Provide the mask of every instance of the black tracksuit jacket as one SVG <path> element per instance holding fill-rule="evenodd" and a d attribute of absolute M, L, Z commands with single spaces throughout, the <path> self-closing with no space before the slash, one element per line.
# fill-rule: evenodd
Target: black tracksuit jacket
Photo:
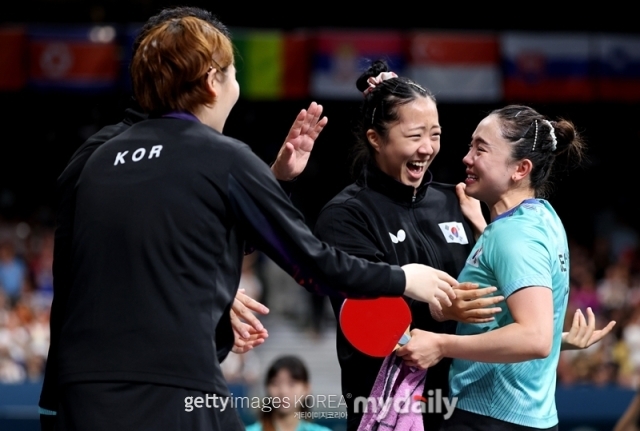
<path fill-rule="evenodd" d="M 142 114 L 138 109 L 126 109 L 123 121 L 112 125 L 106 126 L 90 137 L 75 151 L 66 167 L 57 179 L 56 186 L 56 224 L 54 246 L 53 271 L 54 295 L 50 315 L 50 343 L 45 370 L 44 379 L 39 402 L 39 407 L 52 411 L 57 411 L 59 400 L 58 360 L 58 342 L 71 282 L 71 242 L 73 230 L 73 220 L 75 209 L 75 186 L 82 171 L 87 161 L 94 151 L 108 140 L 128 129 L 133 124 L 146 119 L 146 115 Z"/>
<path fill-rule="evenodd" d="M 70 290 L 71 266 L 71 244 L 76 195 L 76 184 L 87 161 L 94 151 L 107 141 L 128 129 L 132 125 L 148 118 L 137 105 L 126 110 L 123 120 L 116 124 L 106 126 L 90 137 L 75 151 L 66 167 L 57 180 L 56 187 L 56 222 L 53 269 L 55 295 L 51 309 L 50 325 L 51 329 L 51 340 L 39 405 L 47 410 L 56 411 L 59 401 L 57 352 L 59 335 L 62 325 L 68 294 Z M 222 362 L 228 354 L 231 348 L 224 338 L 229 336 L 230 321 L 220 320 L 216 336 L 221 339 L 216 341 L 218 361 Z M 280 185 L 285 191 L 290 192 L 292 182 L 278 181 Z"/>
<path fill-rule="evenodd" d="M 71 250 L 70 290 L 67 295 L 57 354 L 58 374 L 61 383 L 89 381 L 133 381 L 171 385 L 228 395 L 217 355 L 218 348 L 229 348 L 234 341 L 230 326 L 225 327 L 226 336 L 220 337 L 218 323 L 230 320 L 229 311 L 238 286 L 245 243 L 249 242 L 272 259 L 310 292 L 357 297 L 398 296 L 404 292 L 405 278 L 401 268 L 351 257 L 316 239 L 307 227 L 301 214 L 291 203 L 266 164 L 256 156 L 246 144 L 225 136 L 198 122 L 171 118 L 158 118 L 138 122 L 98 148 L 88 160 L 77 183 Z"/>
<path fill-rule="evenodd" d="M 422 263 L 444 271 L 456 278 L 459 274 L 474 244 L 473 230 L 462 214 L 454 185 L 431 182 L 431 175 L 428 171 L 414 197 L 414 187 L 405 185 L 388 176 L 373 165 L 368 165 L 357 182 L 347 187 L 330 201 L 322 210 L 314 227 L 314 232 L 318 238 L 350 254 L 376 262 L 384 262 L 397 265 L 412 263 Z M 383 360 L 360 353 L 345 338 L 338 325 L 337 334 L 337 352 L 342 374 L 342 389 L 349 416 L 348 429 L 356 429 L 362 416 L 353 414 L 353 399 L 359 396 L 367 397 L 370 393 Z M 412 313 L 412 327 L 440 333 L 455 333 L 455 322 L 438 322 L 432 318 L 427 304 L 408 299 Z M 442 389 L 442 396 L 448 395 L 448 371 L 451 360 L 446 358 L 428 370 L 424 393 L 426 399 L 429 390 Z M 468 244 L 461 244 L 460 237 L 445 235 L 440 225 L 452 227 L 452 221 L 462 224 L 468 240 Z M 443 415 L 424 415 L 425 430 L 438 430 Z M 332 305 L 337 319 L 343 299 L 331 298 Z"/>

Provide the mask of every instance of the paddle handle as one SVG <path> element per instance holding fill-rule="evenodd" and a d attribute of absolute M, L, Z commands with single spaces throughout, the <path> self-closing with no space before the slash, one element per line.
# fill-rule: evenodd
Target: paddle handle
<path fill-rule="evenodd" d="M 410 326 L 409 326 L 398 342 L 394 350 L 394 351 L 403 346 L 407 344 L 411 338 L 410 331 Z"/>

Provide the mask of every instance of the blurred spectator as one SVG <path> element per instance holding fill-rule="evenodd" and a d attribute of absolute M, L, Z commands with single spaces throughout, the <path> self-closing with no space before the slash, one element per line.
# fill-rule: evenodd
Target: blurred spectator
<path fill-rule="evenodd" d="M 562 351 L 560 354 L 557 371 L 557 376 L 558 384 L 567 385 L 572 385 L 578 382 L 579 378 L 573 366 L 572 361 L 572 356 L 569 351 Z"/>
<path fill-rule="evenodd" d="M 590 306 L 595 314 L 600 313 L 600 302 L 597 295 L 596 280 L 596 268 L 594 262 L 586 248 L 574 242 L 570 242 L 570 254 L 571 258 L 570 277 L 570 285 L 569 306 L 567 312 L 568 315 L 573 315 L 576 309 L 586 310 Z"/>
<path fill-rule="evenodd" d="M 242 354 L 237 354 L 233 352 L 230 352 L 226 359 L 221 363 L 221 367 L 224 377 L 230 385 L 241 385 L 248 389 L 258 381 L 260 369 L 260 362 L 254 351 L 250 350 Z M 235 395 L 240 395 L 236 393 Z"/>
<path fill-rule="evenodd" d="M 30 351 L 36 356 L 46 358 L 48 353 L 50 338 L 50 328 L 49 324 L 50 308 L 38 307 L 34 307 L 34 316 L 27 328 L 30 336 Z"/>
<path fill-rule="evenodd" d="M 36 354 L 26 356 L 25 371 L 25 379 L 32 383 L 38 383 L 42 381 L 43 377 L 43 372 L 46 362 L 46 356 L 37 355 Z"/>
<path fill-rule="evenodd" d="M 0 348 L 5 349 L 11 359 L 20 364 L 24 364 L 30 338 L 28 332 L 25 327 L 21 324 L 19 316 L 15 311 L 9 314 L 4 326 L 0 326 Z"/>
<path fill-rule="evenodd" d="M 257 422 L 247 427 L 247 431 L 271 431 L 275 430 L 286 431 L 331 431 L 330 429 L 311 422 L 310 410 L 305 402 L 307 396 L 311 395 L 309 372 L 306 366 L 298 356 L 282 356 L 273 361 L 266 373 L 265 379 L 266 393 L 265 402 L 261 407 L 260 416 Z M 313 401 L 307 404 L 315 404 Z"/>
<path fill-rule="evenodd" d="M 628 265 L 622 262 L 617 262 L 606 268 L 604 278 L 598 282 L 597 289 L 598 298 L 604 309 L 608 311 L 625 307 L 627 303 L 630 287 L 630 277 Z"/>
<path fill-rule="evenodd" d="M 10 306 L 8 297 L 6 293 L 0 288 L 0 328 L 2 328 L 7 322 L 10 310 Z"/>
<path fill-rule="evenodd" d="M 587 268 L 580 268 L 575 271 L 575 275 L 571 283 L 569 299 L 569 306 L 567 312 L 568 315 L 573 315 L 576 309 L 586 310 L 589 306 L 595 314 L 599 314 L 601 307 L 596 285 L 595 275 Z"/>
<path fill-rule="evenodd" d="M 53 296 L 53 272 L 52 274 L 54 234 L 52 230 L 45 230 L 42 234 L 37 236 L 31 241 L 31 245 L 29 265 L 30 272 L 33 280 L 33 289 L 39 295 L 49 298 Z"/>
<path fill-rule="evenodd" d="M 633 312 L 629 321 L 623 331 L 623 340 L 628 348 L 630 366 L 631 368 L 631 385 L 635 387 L 640 386 L 640 308 L 636 308 Z"/>
<path fill-rule="evenodd" d="M 27 268 L 23 260 L 16 254 L 15 245 L 11 239 L 2 239 L 0 242 L 0 290 L 4 291 L 11 302 L 15 303 L 23 291 L 27 275 Z"/>
<path fill-rule="evenodd" d="M 50 340 L 49 317 L 52 295 L 52 260 L 53 230 L 38 228 L 32 231 L 25 222 L 14 225 L 0 224 L 0 229 L 3 233 L 0 249 L 0 280 L 5 280 L 0 283 L 0 383 L 20 383 L 26 380 L 36 382 L 42 380 Z M 8 292 L 5 285 L 11 286 Z"/>
<path fill-rule="evenodd" d="M 617 384 L 617 379 L 618 365 L 614 362 L 600 362 L 596 367 L 592 380 L 593 383 L 598 386 L 608 386 Z"/>
<path fill-rule="evenodd" d="M 0 384 L 13 384 L 22 383 L 25 379 L 26 374 L 23 368 L 16 362 L 12 358 L 7 348 L 0 346 Z"/>

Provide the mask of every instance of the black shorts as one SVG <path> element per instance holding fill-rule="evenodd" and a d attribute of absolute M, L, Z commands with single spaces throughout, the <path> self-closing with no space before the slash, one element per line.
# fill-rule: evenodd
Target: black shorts
<path fill-rule="evenodd" d="M 558 425 L 548 428 L 542 429 L 529 427 L 508 422 L 486 416 L 473 413 L 463 410 L 457 408 L 448 420 L 443 421 L 440 431 L 558 431 Z"/>
<path fill-rule="evenodd" d="M 219 397 L 214 404 L 212 395 L 196 390 L 145 383 L 119 382 L 84 382 L 66 385 L 63 389 L 56 424 L 56 431 L 159 431 L 218 431 L 244 431 L 245 427 L 236 409 L 228 406 L 223 409 Z M 194 403 L 197 397 L 201 397 L 202 402 Z"/>

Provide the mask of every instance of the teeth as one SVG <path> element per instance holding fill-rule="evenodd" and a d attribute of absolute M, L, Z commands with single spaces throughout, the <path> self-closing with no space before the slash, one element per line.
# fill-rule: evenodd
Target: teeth
<path fill-rule="evenodd" d="M 420 167 L 422 167 L 426 166 L 427 162 L 410 162 L 410 164 Z"/>
<path fill-rule="evenodd" d="M 467 178 L 475 180 L 477 180 L 478 177 L 473 175 L 467 175 Z"/>

